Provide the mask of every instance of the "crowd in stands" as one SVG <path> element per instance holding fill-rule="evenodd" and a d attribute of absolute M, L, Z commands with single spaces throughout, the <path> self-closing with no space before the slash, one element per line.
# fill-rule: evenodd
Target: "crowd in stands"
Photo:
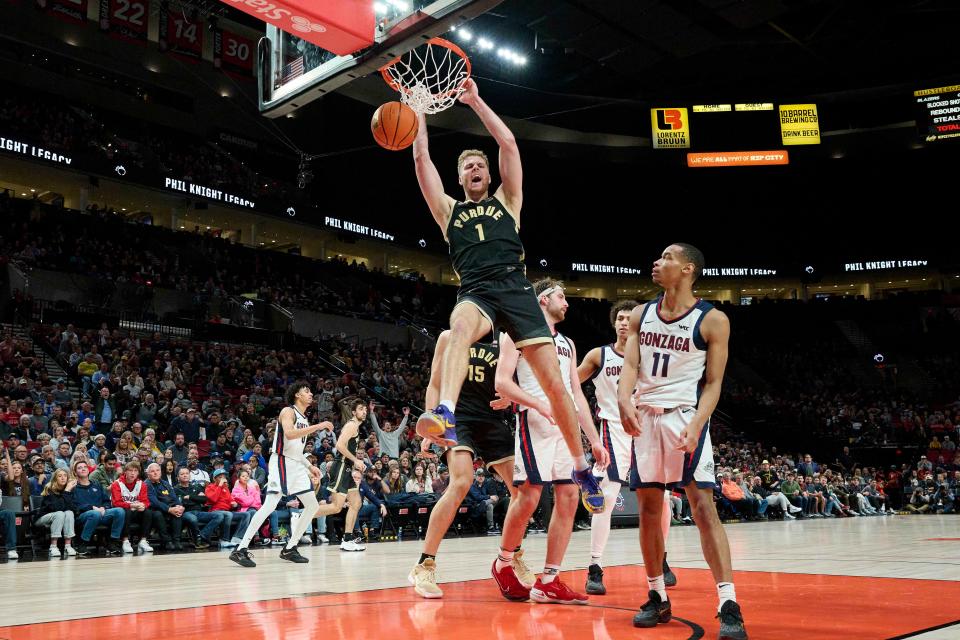
<path fill-rule="evenodd" d="M 29 345 L 8 335 L 0 345 L 5 372 L 0 387 L 0 431 L 7 456 L 3 464 L 3 495 L 22 497 L 24 510 L 37 501 L 34 523 L 50 530 L 50 556 L 92 553 L 91 537 L 99 525 L 110 525 L 107 553 L 151 552 L 150 539 L 158 540 L 166 551 L 182 550 L 181 533 L 198 549 L 237 544 L 266 490 L 266 471 L 285 386 L 298 378 L 308 379 L 316 391 L 316 402 L 309 412 L 311 419 L 332 421 L 339 431 L 349 402 L 358 399 L 370 405 L 361 454 L 371 465 L 360 483 L 365 501 L 357 525 L 375 540 L 388 504 L 432 504 L 444 490 L 450 478 L 434 454 L 424 454 L 410 420 L 411 406 L 419 403 L 429 376 L 430 353 L 380 345 L 366 351 L 332 337 L 317 344 L 318 354 L 270 350 L 248 346 L 195 343 L 185 339 L 131 334 L 103 326 L 97 330 L 55 325 L 34 327 L 34 340 L 57 358 L 81 389 L 76 400 L 62 378 L 49 380 Z M 509 494 L 500 478 L 484 478 L 482 467 L 466 501 L 481 527 L 494 528 L 494 505 Z M 284 497 L 282 508 L 254 538 L 258 544 L 278 543 L 289 529 L 279 522 L 300 507 L 295 497 Z M 320 467 L 326 485 L 335 453 L 335 433 L 307 440 L 308 457 Z M 317 539 L 326 541 L 326 521 L 318 518 Z M 505 502 L 496 515 L 502 521 Z"/>
<path fill-rule="evenodd" d="M 388 276 L 378 269 L 369 270 L 363 265 L 341 259 L 317 260 L 271 251 L 260 251 L 207 234 L 172 230 L 157 226 L 137 225 L 135 234 L 130 232 L 132 224 L 98 209 L 95 226 L 87 216 L 57 209 L 31 201 L 0 197 L 0 209 L 8 223 L 8 232 L 0 235 L 0 255 L 29 268 L 41 268 L 89 276 L 111 286 L 129 283 L 143 287 L 167 288 L 183 292 L 186 305 L 217 296 L 221 297 L 252 293 L 263 300 L 284 306 L 385 321 L 412 321 L 436 325 L 452 299 L 452 289 L 428 283 L 421 277 L 415 280 Z"/>
<path fill-rule="evenodd" d="M 718 473 L 720 508 L 730 515 L 744 519 L 766 519 L 772 513 L 783 519 L 892 515 L 898 511 L 940 513 L 956 513 L 955 501 L 960 487 L 960 456 L 953 456 L 949 462 L 935 464 L 922 454 L 915 463 L 892 465 L 887 469 L 859 464 L 848 447 L 844 447 L 831 463 L 816 462 L 811 454 L 780 454 L 775 447 L 766 450 L 761 443 L 732 439 L 720 444 L 716 452 Z"/>
<path fill-rule="evenodd" d="M 945 434 L 955 443 L 960 435 L 960 402 L 956 402 L 959 386 L 951 384 L 960 368 L 960 333 L 955 315 L 958 302 L 936 291 L 877 301 L 813 301 L 809 303 L 791 302 L 743 307 L 723 306 L 731 319 L 732 358 L 725 384 L 726 407 L 740 414 L 756 415 L 778 425 L 793 425 L 818 441 L 827 441 L 837 448 L 847 443 L 860 447 L 904 446 L 926 448 L 935 435 L 942 441 Z M 870 342 L 872 351 L 857 350 L 837 327 L 838 321 L 854 322 Z M 893 318 L 898 330 L 887 329 L 888 318 Z"/>

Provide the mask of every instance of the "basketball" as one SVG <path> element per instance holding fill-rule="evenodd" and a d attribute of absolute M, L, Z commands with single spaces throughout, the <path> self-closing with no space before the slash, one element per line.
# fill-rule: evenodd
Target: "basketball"
<path fill-rule="evenodd" d="M 409 107 L 397 101 L 382 104 L 373 115 L 371 123 L 371 130 L 375 139 L 379 145 L 386 149 L 395 151 L 405 149 L 413 143 L 418 131 L 418 120 L 415 112 Z"/>

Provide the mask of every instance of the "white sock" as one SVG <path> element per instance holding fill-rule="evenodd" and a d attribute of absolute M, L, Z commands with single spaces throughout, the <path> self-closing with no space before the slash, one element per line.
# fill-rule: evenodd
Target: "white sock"
<path fill-rule="evenodd" d="M 664 576 L 661 574 L 654 578 L 647 577 L 648 586 L 648 590 L 657 592 L 660 597 L 662 602 L 666 602 L 668 599 L 664 580 Z"/>
<path fill-rule="evenodd" d="M 581 454 L 581 455 L 574 457 L 574 466 L 577 471 L 581 471 L 590 467 L 586 461 L 585 455 Z"/>
<path fill-rule="evenodd" d="M 718 612 L 723 605 L 727 600 L 736 602 L 735 588 L 733 583 L 717 583 L 717 590 L 719 601 Z"/>
<path fill-rule="evenodd" d="M 542 584 L 549 584 L 559 577 L 560 566 L 546 564 L 544 570 L 540 580 Z"/>
<path fill-rule="evenodd" d="M 294 529 L 291 533 L 290 538 L 285 546 L 286 549 L 294 549 L 310 524 L 319 507 L 316 496 L 312 490 L 297 496 L 303 506 L 303 511 Z M 347 538 L 345 532 L 344 538 Z"/>
<path fill-rule="evenodd" d="M 246 549 L 253 538 L 275 509 L 279 503 L 281 496 L 279 493 L 268 494 L 260 509 L 257 510 L 248 526 L 244 535 L 241 541 L 238 545 L 240 549 Z"/>
<path fill-rule="evenodd" d="M 456 401 L 450 400 L 441 400 L 440 405 L 448 409 L 451 413 L 455 413 Z"/>
<path fill-rule="evenodd" d="M 620 489 L 620 484 L 605 478 L 601 483 L 606 505 L 604 511 L 593 515 L 591 519 L 591 559 L 593 564 L 601 565 L 600 560 L 603 555 L 610 533 L 613 508 Z"/>
<path fill-rule="evenodd" d="M 505 550 L 501 547 L 496 563 L 496 567 L 497 571 L 501 571 L 506 567 L 512 565 L 512 561 L 515 552 Z"/>

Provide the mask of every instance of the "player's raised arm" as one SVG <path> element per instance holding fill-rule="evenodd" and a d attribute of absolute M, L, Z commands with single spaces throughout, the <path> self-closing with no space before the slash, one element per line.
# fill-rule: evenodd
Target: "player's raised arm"
<path fill-rule="evenodd" d="M 644 307 L 638 305 L 631 313 L 626 342 L 623 368 L 618 383 L 618 403 L 621 419 L 621 423 L 628 434 L 634 436 L 640 435 L 640 419 L 638 410 L 633 401 L 633 392 L 636 387 L 640 362 L 639 337 L 640 322 Z"/>
<path fill-rule="evenodd" d="M 440 227 L 445 238 L 448 220 L 455 200 L 446 194 L 439 174 L 429 155 L 428 137 L 426 123 L 424 114 L 418 113 L 418 132 L 413 144 L 413 153 L 417 178 L 422 193 L 434 219 Z"/>
<path fill-rule="evenodd" d="M 602 364 L 600 360 L 601 354 L 601 348 L 595 347 L 588 352 L 576 370 L 577 376 L 581 385 L 594 376 L 600 368 Z"/>
<path fill-rule="evenodd" d="M 499 170 L 502 183 L 495 195 L 504 202 L 518 224 L 520 223 L 520 212 L 522 205 L 522 166 L 518 146 L 514 135 L 500 117 L 480 98 L 474 79 L 468 79 L 465 85 L 465 90 L 459 100 L 474 110 L 489 133 L 494 137 L 499 147 Z"/>

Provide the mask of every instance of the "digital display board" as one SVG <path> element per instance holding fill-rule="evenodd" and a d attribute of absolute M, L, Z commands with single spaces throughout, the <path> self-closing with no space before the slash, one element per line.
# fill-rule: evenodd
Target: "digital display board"
<path fill-rule="evenodd" d="M 929 142 L 945 139 L 960 137 L 960 85 L 952 85 L 943 87 L 917 90 L 913 92 L 916 109 L 916 117 L 918 132 L 921 138 Z"/>

